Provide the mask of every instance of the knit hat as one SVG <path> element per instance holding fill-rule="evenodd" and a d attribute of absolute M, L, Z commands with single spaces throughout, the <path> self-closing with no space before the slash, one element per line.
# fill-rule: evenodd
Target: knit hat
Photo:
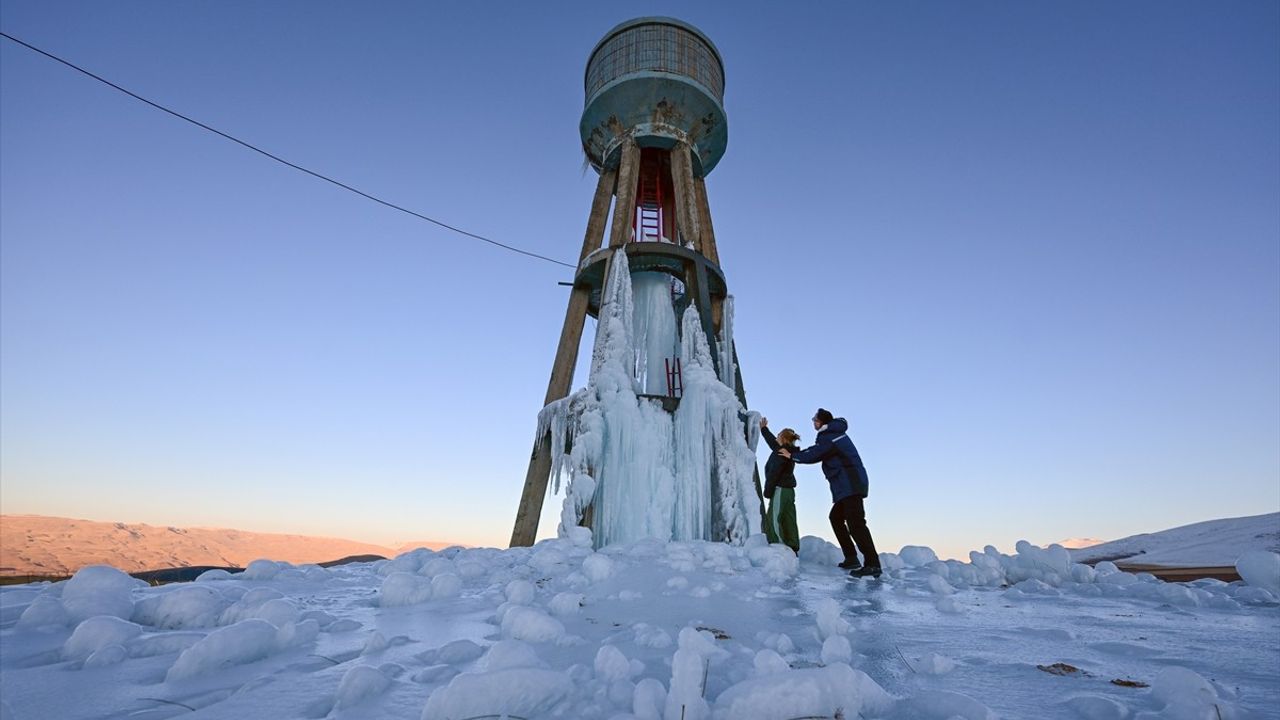
<path fill-rule="evenodd" d="M 831 422 L 835 418 L 830 411 L 819 407 L 813 419 L 820 422 L 825 425 Z"/>

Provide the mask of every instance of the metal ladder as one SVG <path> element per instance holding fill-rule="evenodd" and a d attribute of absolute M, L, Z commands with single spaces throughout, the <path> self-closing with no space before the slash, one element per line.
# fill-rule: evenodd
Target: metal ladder
<path fill-rule="evenodd" d="M 663 209 L 663 188 L 660 156 L 656 153 L 642 151 L 639 173 L 635 227 L 635 241 L 661 241 L 664 224 Z"/>

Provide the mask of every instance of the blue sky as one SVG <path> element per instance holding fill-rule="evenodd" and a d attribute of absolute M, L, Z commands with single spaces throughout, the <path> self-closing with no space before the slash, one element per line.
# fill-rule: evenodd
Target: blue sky
<path fill-rule="evenodd" d="M 607 28 L 637 14 L 675 14 L 708 32 L 726 58 L 729 152 L 707 181 L 723 265 L 737 302 L 737 337 L 750 403 L 780 425 L 805 426 L 819 404 L 848 417 L 872 478 L 869 519 L 883 549 L 925 543 L 951 555 L 984 544 L 1083 536 L 1110 538 L 1206 519 L 1280 510 L 1280 7 L 1273 3 L 559 3 L 376 3 L 74 3 L 9 1 L 0 10 L 0 27 L 150 97 L 298 162 L 465 228 L 571 262 L 578 248 L 595 180 L 584 168 L 576 130 L 586 55 Z M 567 271 L 460 238 L 281 167 L 3 41 L 0 54 L 0 499 L 4 512 L 347 536 L 382 543 L 424 539 L 506 543 L 567 298 Z M 801 533 L 829 536 L 827 490 L 816 468 L 805 469 L 798 494 Z"/>

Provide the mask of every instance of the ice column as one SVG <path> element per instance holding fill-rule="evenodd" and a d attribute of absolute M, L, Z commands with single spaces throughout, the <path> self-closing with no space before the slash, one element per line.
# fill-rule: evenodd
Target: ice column
<path fill-rule="evenodd" d="M 634 298 L 634 314 L 635 370 L 643 393 L 655 395 L 668 395 L 667 370 L 667 362 L 677 357 L 677 335 L 676 318 L 672 300 L 671 277 L 665 273 L 653 272 L 637 272 L 631 276 Z"/>
<path fill-rule="evenodd" d="M 555 488 L 562 474 L 569 478 L 561 519 L 560 534 L 568 535 L 590 509 L 595 546 L 651 538 L 670 540 L 714 539 L 740 543 L 759 530 L 759 505 L 753 487 L 754 452 L 750 449 L 743 419 L 749 417 L 732 388 L 718 378 L 699 314 L 692 306 L 684 315 L 679 339 L 667 275 L 643 272 L 631 276 L 625 251 L 613 254 L 600 313 L 590 379 L 585 388 L 545 408 L 539 416 L 539 436 L 551 432 Z M 665 358 L 678 353 L 682 363 L 685 390 L 675 414 L 668 413 L 658 400 L 640 397 L 645 391 L 666 395 Z"/>

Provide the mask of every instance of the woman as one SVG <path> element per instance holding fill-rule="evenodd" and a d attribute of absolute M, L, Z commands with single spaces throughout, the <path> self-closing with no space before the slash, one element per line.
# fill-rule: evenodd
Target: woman
<path fill-rule="evenodd" d="M 790 452 L 798 452 L 799 435 L 792 428 L 785 428 L 776 436 L 768 429 L 767 418 L 761 418 L 760 425 L 762 434 L 773 453 L 769 458 L 765 467 L 766 482 L 763 492 L 764 497 L 769 499 L 768 513 L 765 522 L 765 533 L 770 543 L 783 543 L 798 554 L 800 547 L 795 505 L 795 490 L 794 462 L 778 452 L 784 448 Z"/>

